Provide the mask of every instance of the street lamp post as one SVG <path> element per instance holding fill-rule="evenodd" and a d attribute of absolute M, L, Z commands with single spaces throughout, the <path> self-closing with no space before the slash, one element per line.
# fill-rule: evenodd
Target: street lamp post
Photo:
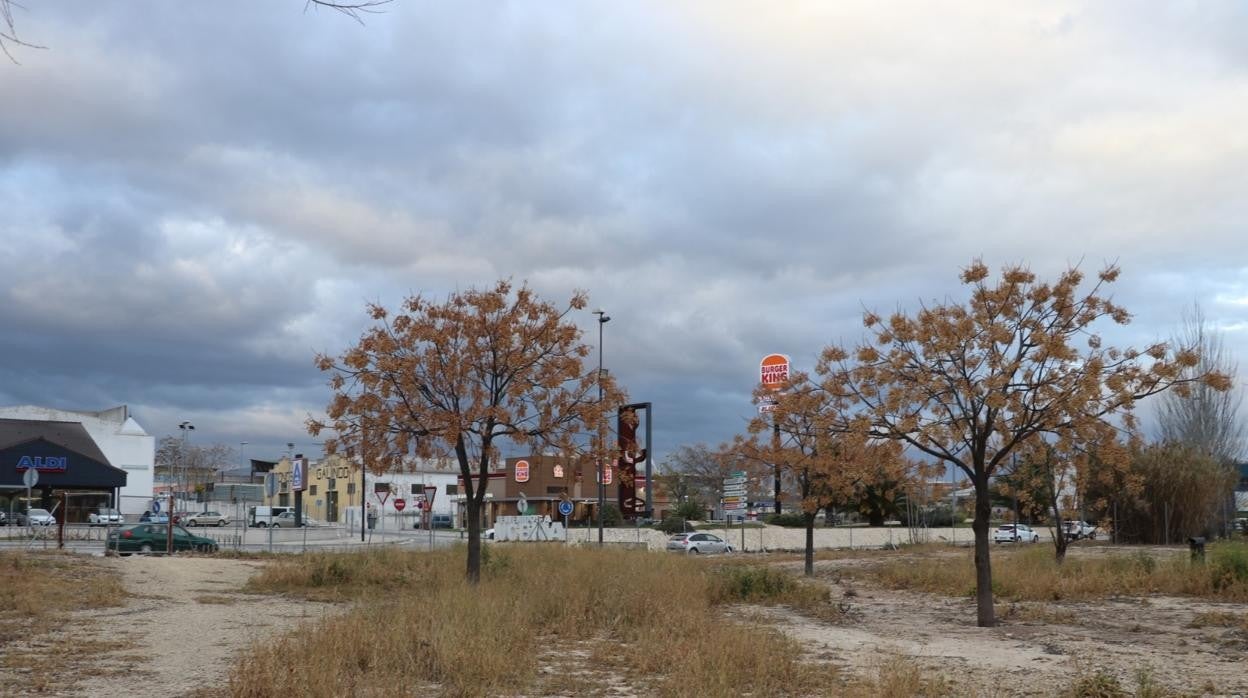
<path fill-rule="evenodd" d="M 603 512 L 605 505 L 605 495 L 606 489 L 604 480 L 603 461 L 605 454 L 605 446 L 601 432 L 601 424 L 599 430 L 598 442 L 599 448 L 596 457 L 597 465 L 598 499 L 597 511 L 598 517 L 598 542 L 601 547 L 604 542 L 603 519 Z M 598 401 L 600 405 L 603 398 L 603 326 L 612 319 L 601 309 L 593 311 L 597 317 L 599 332 L 598 354 L 599 362 L 597 378 L 598 390 Z"/>
<path fill-rule="evenodd" d="M 244 462 L 244 464 L 249 464 L 245 456 L 245 446 L 250 443 L 246 441 L 240 441 L 240 457 Z M 254 468 L 249 468 L 249 478 L 248 483 L 251 484 L 254 479 Z"/>
<path fill-rule="evenodd" d="M 183 498 L 187 499 L 187 492 L 190 486 L 190 473 L 188 467 L 188 436 L 189 432 L 194 430 L 194 425 L 189 421 L 183 421 L 178 425 L 181 432 L 182 444 L 181 454 L 183 477 Z M 171 522 L 173 517 L 172 510 L 169 514 Z"/>

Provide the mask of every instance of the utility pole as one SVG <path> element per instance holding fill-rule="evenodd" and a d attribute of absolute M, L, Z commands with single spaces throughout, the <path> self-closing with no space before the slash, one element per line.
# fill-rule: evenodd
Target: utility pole
<path fill-rule="evenodd" d="M 599 447 L 596 456 L 597 465 L 598 499 L 597 511 L 598 519 L 598 541 L 600 547 L 604 544 L 603 518 L 606 488 L 604 478 L 603 462 L 605 458 L 606 448 L 600 422 L 599 427 L 598 443 Z M 599 309 L 593 312 L 598 316 L 599 340 L 598 350 L 599 362 L 597 378 L 598 390 L 598 402 L 600 407 L 603 399 L 603 326 L 612 319 L 605 314 L 605 310 Z"/>

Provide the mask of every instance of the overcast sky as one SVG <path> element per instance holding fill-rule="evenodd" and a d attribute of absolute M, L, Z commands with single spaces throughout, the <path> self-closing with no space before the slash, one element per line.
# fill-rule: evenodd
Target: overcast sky
<path fill-rule="evenodd" d="M 1021 261 L 1047 277 L 1080 260 L 1090 272 L 1115 259 L 1125 271 L 1113 294 L 1135 317 L 1115 343 L 1139 345 L 1176 331 L 1184 307 L 1198 301 L 1239 357 L 1248 349 L 1248 56 L 1248 7 L 1241 2 L 1109 3 L 644 2 L 502 3 L 396 1 L 361 24 L 334 12 L 305 10 L 303 0 L 105 3 L 26 1 L 15 17 L 20 37 L 47 49 L 10 48 L 20 65 L 0 61 L 0 401 L 91 410 L 127 403 L 148 432 L 163 437 L 190 419 L 199 443 L 249 444 L 248 457 L 277 457 L 291 441 L 299 452 L 320 452 L 301 424 L 326 406 L 330 392 L 311 362 L 315 351 L 338 353 L 360 336 L 369 300 L 393 306 L 411 292 L 439 295 L 506 277 L 527 282 L 552 301 L 588 290 L 592 305 L 577 319 L 595 345 L 594 307 L 606 308 L 605 363 L 639 401 L 654 401 L 658 454 L 685 443 L 722 441 L 743 430 L 762 355 L 780 351 L 808 369 L 824 344 L 859 339 L 863 307 L 884 311 L 960 293 L 957 271 L 977 256 L 994 268 Z"/>

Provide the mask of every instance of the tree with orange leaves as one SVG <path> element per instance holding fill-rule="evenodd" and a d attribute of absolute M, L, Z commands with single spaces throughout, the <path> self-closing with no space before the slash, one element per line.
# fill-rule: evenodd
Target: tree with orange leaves
<path fill-rule="evenodd" d="M 336 434 L 325 443 L 328 453 L 342 448 L 376 472 L 402 468 L 411 457 L 455 457 L 464 483 L 468 534 L 467 579 L 475 584 L 481 576 L 481 519 L 489 473 L 499 456 L 498 443 L 504 441 L 571 454 L 583 452 L 581 433 L 604 429 L 606 412 L 624 399 L 612 381 L 583 365 L 591 349 L 580 341 L 581 331 L 567 316 L 586 307 L 587 297 L 578 291 L 562 309 L 537 297 L 526 285 L 515 289 L 509 281 L 499 281 L 492 289 L 455 292 L 442 304 L 415 295 L 404 302 L 401 313 L 394 316 L 378 304 L 368 306 L 376 325 L 364 333 L 357 344 L 338 357 L 318 355 L 316 365 L 330 374 L 334 396 L 327 409 L 327 420 L 308 420 L 308 430 L 315 435 L 328 428 Z M 604 399 L 597 398 L 601 379 Z"/>
<path fill-rule="evenodd" d="M 774 402 L 772 413 L 755 418 L 749 425 L 749 438 L 738 438 L 730 452 L 755 464 L 775 464 L 782 475 L 797 485 L 805 527 L 805 575 L 813 576 L 814 527 L 815 517 L 820 509 L 849 501 L 858 488 L 891 480 L 903 480 L 905 466 L 899 445 L 895 441 L 874 439 L 864 424 L 857 430 L 829 429 L 844 401 L 823 390 L 803 372 L 793 372 L 779 393 L 761 385 L 755 392 L 755 402 Z M 778 429 L 780 436 L 778 441 L 772 437 L 773 429 Z"/>
<path fill-rule="evenodd" d="M 1219 372 L 1191 372 L 1200 360 L 1195 348 L 1155 344 L 1142 351 L 1106 348 L 1090 326 L 1107 318 L 1118 324 L 1129 323 L 1129 313 L 1102 293 L 1120 272 L 1113 264 L 1103 269 L 1089 291 L 1080 291 L 1085 275 L 1076 267 L 1069 268 L 1053 283 L 1043 282 L 1023 266 L 1008 266 L 994 284 L 983 261 L 975 260 L 960 276 L 972 293 L 968 302 L 923 306 L 912 316 L 899 311 L 886 320 L 868 311 L 863 323 L 875 336 L 851 353 L 835 345 L 824 350 L 817 369 L 824 390 L 849 404 L 833 428 L 853 431 L 865 423 L 870 434 L 889 438 L 963 471 L 976 491 L 974 522 L 978 625 L 995 625 L 989 549 L 990 481 L 1012 454 L 1033 440 L 1052 439 L 1066 446 L 1091 442 L 1106 443 L 1109 431 L 1135 431 L 1134 403 L 1147 396 L 1200 383 L 1221 391 L 1229 388 L 1230 378 Z"/>

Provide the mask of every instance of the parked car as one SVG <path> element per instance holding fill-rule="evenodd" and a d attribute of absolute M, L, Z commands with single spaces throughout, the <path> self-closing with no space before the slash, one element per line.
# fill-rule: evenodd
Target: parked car
<path fill-rule="evenodd" d="M 285 512 L 293 512 L 293 507 L 279 506 L 257 506 L 249 508 L 247 522 L 250 527 L 266 527 L 270 519 L 274 519 Z"/>
<path fill-rule="evenodd" d="M 732 546 L 722 539 L 712 534 L 703 532 L 690 532 L 672 535 L 666 545 L 667 550 L 686 552 L 690 554 L 708 554 L 732 552 Z"/>
<path fill-rule="evenodd" d="M 101 508 L 96 511 L 92 512 L 88 515 L 88 525 L 101 525 L 120 524 L 124 522 L 123 516 L 117 509 Z"/>
<path fill-rule="evenodd" d="M 168 527 L 154 523 L 142 523 L 122 527 L 109 532 L 107 540 L 107 549 L 124 555 L 136 552 L 143 553 L 164 552 L 167 548 Z M 181 526 L 176 525 L 172 527 L 173 535 L 173 552 L 193 551 L 198 552 L 217 552 L 218 544 L 212 539 L 192 534 Z"/>
<path fill-rule="evenodd" d="M 186 514 L 182 519 L 183 524 L 188 527 L 201 526 L 212 526 L 223 527 L 229 524 L 230 520 L 228 516 L 215 511 L 198 512 Z"/>
<path fill-rule="evenodd" d="M 1039 534 L 1029 526 L 1024 524 L 1007 524 L 999 527 L 993 532 L 993 541 L 997 543 L 1008 542 L 1026 542 L 1035 543 L 1039 541 Z"/>
<path fill-rule="evenodd" d="M 33 508 L 21 513 L 17 514 L 17 521 L 18 525 L 27 526 L 54 526 L 57 522 L 55 518 L 51 513 L 44 509 L 38 508 Z"/>
<path fill-rule="evenodd" d="M 273 518 L 272 528 L 291 527 L 296 526 L 295 511 L 285 511 Z M 321 522 L 304 514 L 302 518 L 302 526 L 307 527 L 313 527 L 320 526 Z"/>
<path fill-rule="evenodd" d="M 431 515 L 432 528 L 444 528 L 448 529 L 452 528 L 452 516 L 449 514 L 438 514 L 436 513 Z"/>
<path fill-rule="evenodd" d="M 1085 538 L 1090 540 L 1094 540 L 1096 536 L 1096 527 L 1086 522 L 1080 521 L 1069 521 L 1063 523 L 1063 533 L 1068 540 L 1077 540 Z"/>
<path fill-rule="evenodd" d="M 482 538 L 484 539 L 491 540 L 495 539 L 495 528 L 489 528 L 482 533 Z"/>
<path fill-rule="evenodd" d="M 169 519 L 168 515 L 164 513 L 154 513 L 146 510 L 140 517 L 139 522 L 162 523 L 168 523 Z"/>

